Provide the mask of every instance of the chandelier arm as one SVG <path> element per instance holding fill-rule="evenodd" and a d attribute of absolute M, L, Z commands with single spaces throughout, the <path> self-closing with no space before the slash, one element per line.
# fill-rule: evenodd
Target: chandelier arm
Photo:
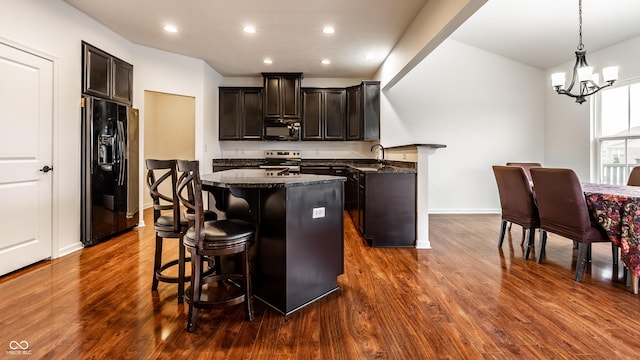
<path fill-rule="evenodd" d="M 596 86 L 591 88 L 593 89 L 587 92 L 578 94 L 574 94 L 570 92 L 570 89 L 559 89 L 555 91 L 559 94 L 561 94 L 566 95 L 573 98 L 583 98 L 592 95 L 605 88 L 609 87 L 613 85 L 613 82 L 608 82 L 607 84 L 600 86 Z"/>
<path fill-rule="evenodd" d="M 571 82 L 564 93 L 569 95 L 574 86 L 578 77 L 578 69 L 580 65 L 580 58 L 576 52 L 576 61 L 573 68 L 573 73 Z"/>

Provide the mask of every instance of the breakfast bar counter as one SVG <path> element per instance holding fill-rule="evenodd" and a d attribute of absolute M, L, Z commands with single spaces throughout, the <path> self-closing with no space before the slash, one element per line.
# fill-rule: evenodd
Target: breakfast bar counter
<path fill-rule="evenodd" d="M 257 169 L 236 169 L 202 175 L 202 185 L 211 195 L 209 208 L 214 206 L 221 216 L 229 218 L 240 218 L 257 224 L 256 242 L 252 251 L 253 273 L 252 278 L 255 297 L 284 314 L 288 314 L 338 289 L 337 277 L 343 273 L 344 263 L 343 233 L 344 177 L 321 175 L 279 173 L 278 171 Z"/>

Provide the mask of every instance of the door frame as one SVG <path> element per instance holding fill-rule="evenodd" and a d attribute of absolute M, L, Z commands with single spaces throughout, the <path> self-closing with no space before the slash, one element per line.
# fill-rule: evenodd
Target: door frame
<path fill-rule="evenodd" d="M 51 111 L 52 129 L 51 133 L 52 141 L 51 145 L 52 159 L 52 166 L 54 169 L 59 168 L 59 148 L 58 143 L 59 134 L 58 130 L 59 124 L 59 65 L 57 57 L 42 50 L 34 48 L 23 43 L 15 41 L 6 37 L 0 36 L 0 43 L 44 59 L 51 62 L 53 75 L 52 84 L 52 107 Z M 59 206 L 59 194 L 58 177 L 56 171 L 52 171 L 51 174 L 51 197 L 51 217 L 51 260 L 78 250 L 81 246 L 75 246 L 64 249 L 59 249 L 59 212 L 57 210 Z M 80 164 L 79 151 L 78 153 L 77 165 Z M 79 124 L 78 122 L 78 134 L 80 133 Z"/>

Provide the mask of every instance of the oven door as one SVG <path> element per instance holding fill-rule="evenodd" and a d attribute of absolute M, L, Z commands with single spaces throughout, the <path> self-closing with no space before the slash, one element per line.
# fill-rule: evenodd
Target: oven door
<path fill-rule="evenodd" d="M 264 136 L 264 140 L 299 141 L 300 133 L 300 123 L 297 121 L 266 120 L 265 120 Z"/>

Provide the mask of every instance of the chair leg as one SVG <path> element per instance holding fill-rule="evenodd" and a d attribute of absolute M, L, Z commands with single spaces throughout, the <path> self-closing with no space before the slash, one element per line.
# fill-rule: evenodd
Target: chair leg
<path fill-rule="evenodd" d="M 582 276 L 585 268 L 585 266 L 588 261 L 588 255 L 590 248 L 591 243 L 579 243 L 578 248 L 577 266 L 576 268 L 575 281 L 579 282 L 582 280 Z"/>
<path fill-rule="evenodd" d="M 156 235 L 156 243 L 155 248 L 154 265 L 152 287 L 151 286 L 152 291 L 156 291 L 158 286 L 158 280 L 156 274 L 159 272 L 162 265 L 161 260 L 162 262 L 162 256 L 163 238 Z"/>
<path fill-rule="evenodd" d="M 503 243 L 506 231 L 507 223 L 507 221 L 503 219 L 502 221 L 501 219 L 501 226 L 500 230 L 498 247 L 501 247 Z"/>
<path fill-rule="evenodd" d="M 525 253 L 525 259 L 526 261 L 529 257 L 531 252 L 534 246 L 535 240 L 535 229 L 526 229 L 527 237 Z M 523 228 L 523 230 L 523 235 L 525 232 Z"/>
<path fill-rule="evenodd" d="M 200 256 L 195 249 L 191 249 L 191 300 L 189 303 L 187 330 L 189 332 L 193 332 L 196 328 L 196 324 L 198 308 L 196 303 L 200 300 L 201 294 L 201 282 L 202 260 Z"/>
<path fill-rule="evenodd" d="M 243 258 L 243 272 L 245 292 L 245 312 L 247 321 L 252 321 L 253 317 L 253 306 L 251 286 L 250 256 L 249 255 L 249 246 L 250 245 L 246 244 Z"/>
<path fill-rule="evenodd" d="M 509 223 L 508 229 L 510 232 L 513 224 L 513 223 Z"/>
<path fill-rule="evenodd" d="M 222 269 L 222 267 L 221 256 L 215 256 L 214 259 L 214 266 L 215 272 L 218 276 L 219 275 L 223 274 Z M 221 280 L 219 281 L 218 282 L 218 286 L 222 287 L 225 281 Z"/>
<path fill-rule="evenodd" d="M 540 244 L 538 252 L 537 261 L 538 264 L 542 263 L 542 259 L 544 255 L 546 250 L 547 232 L 543 230 L 541 230 L 540 239 Z"/>
<path fill-rule="evenodd" d="M 185 256 L 185 247 L 182 242 L 182 238 L 177 239 L 179 242 L 178 247 L 179 251 L 178 268 L 178 294 L 177 292 L 178 304 L 183 303 L 184 296 L 185 280 L 185 261 L 186 263 Z"/>

